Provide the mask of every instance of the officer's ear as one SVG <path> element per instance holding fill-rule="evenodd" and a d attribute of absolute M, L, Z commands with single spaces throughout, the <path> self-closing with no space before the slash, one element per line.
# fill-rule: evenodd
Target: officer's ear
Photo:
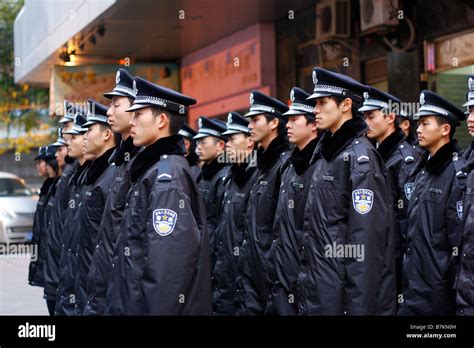
<path fill-rule="evenodd" d="M 446 123 L 441 125 L 441 133 L 443 137 L 449 136 L 451 131 L 451 125 L 448 123 Z"/>
<path fill-rule="evenodd" d="M 389 125 L 390 125 L 394 124 L 396 116 L 395 113 L 391 112 L 387 115 Z"/>
<path fill-rule="evenodd" d="M 348 112 L 352 114 L 352 99 L 349 98 L 345 98 L 339 105 L 339 107 L 342 113 L 348 113 Z"/>
<path fill-rule="evenodd" d="M 161 112 L 155 117 L 155 121 L 158 127 L 158 129 L 162 129 L 168 126 L 170 122 L 169 118 L 167 114 L 163 112 Z"/>

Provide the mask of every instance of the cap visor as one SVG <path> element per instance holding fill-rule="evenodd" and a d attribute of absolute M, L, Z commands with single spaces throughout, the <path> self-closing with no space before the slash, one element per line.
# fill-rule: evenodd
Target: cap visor
<path fill-rule="evenodd" d="M 133 104 L 131 107 L 124 111 L 128 112 L 132 112 L 139 109 L 145 108 L 151 106 L 151 104 Z"/>
<path fill-rule="evenodd" d="M 104 93 L 103 96 L 106 98 L 111 99 L 115 96 L 124 97 L 126 97 L 134 99 L 129 95 L 128 94 L 115 91 L 111 91 L 113 92 Z"/>
<path fill-rule="evenodd" d="M 307 98 L 305 99 L 308 100 L 319 98 L 326 97 L 334 95 L 330 93 L 325 93 L 317 92 L 315 93 L 314 93 Z"/>
<path fill-rule="evenodd" d="M 377 106 L 369 105 L 365 105 L 358 109 L 359 112 L 364 112 L 376 110 L 381 110 L 382 108 Z"/>
<path fill-rule="evenodd" d="M 62 118 L 57 122 L 62 124 L 63 123 L 73 122 L 73 119 L 69 119 L 69 118 L 64 117 Z"/>
<path fill-rule="evenodd" d="M 474 99 L 470 100 L 469 100 L 461 106 L 465 107 L 474 105 Z"/>
<path fill-rule="evenodd" d="M 95 121 L 89 121 L 82 125 L 82 128 L 87 128 L 96 123 L 99 123 Z"/>
<path fill-rule="evenodd" d="M 204 133 L 198 133 L 193 139 L 195 140 L 204 138 L 209 136 L 213 136 L 212 135 Z"/>
<path fill-rule="evenodd" d="M 257 115 L 263 114 L 266 112 L 264 111 L 252 111 L 248 112 L 248 113 L 243 116 L 245 117 L 251 117 Z"/>
<path fill-rule="evenodd" d="M 249 134 L 249 132 L 240 131 L 236 130 L 228 130 L 224 132 L 223 131 L 222 136 L 228 136 L 230 135 L 242 133 L 243 134 Z"/>
<path fill-rule="evenodd" d="M 67 144 L 60 142 L 56 142 L 50 145 L 51 146 L 55 146 L 59 147 L 63 146 L 67 146 Z"/>
<path fill-rule="evenodd" d="M 63 133 L 64 134 L 76 135 L 80 134 L 78 131 L 74 130 L 70 130 Z"/>
<path fill-rule="evenodd" d="M 34 160 L 42 160 L 44 157 L 45 156 L 39 155 L 35 157 Z"/>
<path fill-rule="evenodd" d="M 304 116 L 306 114 L 312 114 L 313 116 L 315 115 L 307 111 L 303 111 L 294 109 L 290 109 L 290 110 L 282 114 L 282 116 L 292 116 L 299 115 Z"/>

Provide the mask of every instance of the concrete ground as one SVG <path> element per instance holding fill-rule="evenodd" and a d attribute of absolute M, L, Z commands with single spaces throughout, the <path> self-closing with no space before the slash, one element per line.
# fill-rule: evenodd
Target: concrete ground
<path fill-rule="evenodd" d="M 30 286 L 27 281 L 28 277 L 28 268 L 30 261 L 30 256 L 11 256 L 0 255 L 0 315 L 48 315 L 48 312 L 45 300 L 43 298 L 43 288 Z"/>

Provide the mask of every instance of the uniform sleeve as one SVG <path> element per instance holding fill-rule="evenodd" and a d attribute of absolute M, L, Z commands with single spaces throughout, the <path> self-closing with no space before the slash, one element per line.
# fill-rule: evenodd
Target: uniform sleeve
<path fill-rule="evenodd" d="M 347 294 L 346 298 L 348 311 L 347 315 L 371 315 L 376 314 L 378 300 L 384 274 L 384 258 L 390 231 L 389 225 L 392 220 L 388 202 L 389 201 L 388 186 L 380 167 L 376 166 L 366 170 L 356 172 L 351 176 L 349 196 L 348 233 L 346 237 L 347 244 L 346 249 L 356 253 L 355 257 L 346 257 Z"/>
<path fill-rule="evenodd" d="M 455 278 L 459 261 L 459 255 L 461 251 L 462 230 L 461 228 L 462 224 L 463 204 L 464 191 L 465 185 L 465 175 L 454 179 L 448 199 L 446 207 L 446 217 L 447 239 L 450 252 L 450 270 L 449 274 L 451 275 L 449 282 L 450 286 L 454 286 Z"/>
<path fill-rule="evenodd" d="M 141 289 L 143 297 L 144 313 L 151 315 L 177 315 L 182 313 L 188 300 L 187 295 L 197 271 L 200 249 L 201 235 L 194 217 L 190 200 L 188 196 L 178 189 L 166 187 L 161 189 L 154 189 L 150 197 L 145 240 L 145 262 L 143 276 L 141 280 Z"/>

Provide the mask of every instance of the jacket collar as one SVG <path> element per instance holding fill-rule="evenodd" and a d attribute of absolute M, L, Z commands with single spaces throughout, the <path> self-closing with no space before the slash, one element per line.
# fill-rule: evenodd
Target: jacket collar
<path fill-rule="evenodd" d="M 186 152 L 184 142 L 180 135 L 172 135 L 170 136 L 158 139 L 155 143 L 147 147 L 142 151 L 136 155 L 136 157 L 131 166 L 130 173 L 131 182 L 135 182 L 150 168 L 157 162 L 159 161 L 162 155 L 184 155 Z"/>
<path fill-rule="evenodd" d="M 360 117 L 355 117 L 345 122 L 333 135 L 329 132 L 326 132 L 321 140 L 321 153 L 324 158 L 329 162 L 341 151 L 355 138 L 363 134 L 367 131 L 367 127 L 366 123 L 364 119 Z"/>
<path fill-rule="evenodd" d="M 75 171 L 72 174 L 68 182 L 69 187 L 70 186 L 73 185 L 77 186 L 79 181 L 79 179 L 84 171 L 85 171 L 92 162 L 88 161 L 86 161 L 81 165 L 79 164 Z"/>
<path fill-rule="evenodd" d="M 200 174 L 201 179 L 206 180 L 211 180 L 225 165 L 225 163 L 220 161 L 219 159 L 220 157 L 218 156 L 208 164 L 206 163 L 202 166 L 201 171 L 201 176 Z"/>
<path fill-rule="evenodd" d="M 435 155 L 428 159 L 429 153 L 428 151 L 425 151 L 420 161 L 414 170 L 414 174 L 424 168 L 432 175 L 436 175 L 442 171 L 448 164 L 452 162 L 454 153 L 459 153 L 459 147 L 456 141 L 453 140 L 446 144 L 441 147 L 435 154 Z"/>
<path fill-rule="evenodd" d="M 40 196 L 47 194 L 51 186 L 54 181 L 54 179 L 48 177 L 43 183 L 40 190 Z"/>
<path fill-rule="evenodd" d="M 397 148 L 400 143 L 405 137 L 405 135 L 402 130 L 398 127 L 397 127 L 395 131 L 388 136 L 378 147 L 377 150 L 382 157 L 385 162 L 390 156 Z"/>
<path fill-rule="evenodd" d="M 277 161 L 280 156 L 280 154 L 284 152 L 289 150 L 289 145 L 286 136 L 278 135 L 269 145 L 267 149 L 264 150 L 261 146 L 257 152 L 257 167 L 260 171 L 264 172 L 268 172 L 268 171 Z"/>
<path fill-rule="evenodd" d="M 115 152 L 110 156 L 109 163 L 115 163 L 116 166 L 120 166 L 126 161 L 130 161 L 135 155 L 139 150 L 141 148 L 133 146 L 133 139 L 130 135 L 126 140 L 122 142 L 118 148 L 116 148 Z"/>
<path fill-rule="evenodd" d="M 114 150 L 117 149 L 114 147 L 109 149 L 103 154 L 99 157 L 93 161 L 92 161 L 86 174 L 84 184 L 86 185 L 90 185 L 96 182 L 96 181 L 109 166 L 109 158 Z"/>
<path fill-rule="evenodd" d="M 321 137 L 317 137 L 309 142 L 301 151 L 298 147 L 295 147 L 291 154 L 289 161 L 294 165 L 293 166 L 297 175 L 302 175 L 310 165 L 314 150 L 319 141 Z"/>
<path fill-rule="evenodd" d="M 251 162 L 252 161 L 247 161 L 249 157 L 245 162 L 240 164 L 238 163 L 233 164 L 230 169 L 231 174 L 230 177 L 232 177 L 236 184 L 240 187 L 244 186 L 248 180 L 256 170 L 256 166 L 254 165 L 250 166 Z"/>

